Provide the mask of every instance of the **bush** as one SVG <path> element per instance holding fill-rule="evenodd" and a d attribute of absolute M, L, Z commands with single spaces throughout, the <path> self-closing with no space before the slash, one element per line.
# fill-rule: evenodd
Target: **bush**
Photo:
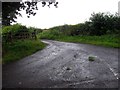
<path fill-rule="evenodd" d="M 116 13 L 115 15 L 102 13 L 93 13 L 91 17 L 90 16 L 91 26 L 93 29 L 90 29 L 90 35 L 103 35 L 109 33 L 107 32 L 114 34 L 119 32 L 120 28 L 120 15 L 119 17 Z"/>
<path fill-rule="evenodd" d="M 38 34 L 38 36 L 37 34 L 38 38 L 45 39 L 55 39 L 55 35 L 51 34 L 51 31 L 47 30 L 49 31 L 43 31 L 43 32 Z"/>
<path fill-rule="evenodd" d="M 4 26 L 2 29 L 3 42 L 4 40 L 5 42 L 8 38 L 8 34 L 10 34 L 11 32 L 12 36 L 14 36 L 20 32 L 21 30 L 25 30 L 28 31 L 26 27 L 19 24 L 15 24 L 11 26 Z"/>
<path fill-rule="evenodd" d="M 14 24 L 16 25 L 8 26 L 3 26 L 2 33 L 3 38 L 2 39 L 2 51 L 3 63 L 7 63 L 15 61 L 23 58 L 24 57 L 29 55 L 35 52 L 44 48 L 45 46 L 45 44 L 36 39 L 36 40 L 34 39 L 30 40 L 32 39 L 19 38 L 21 39 L 16 39 L 17 37 L 15 36 L 23 35 L 23 37 L 26 35 L 31 34 L 32 36 L 33 31 L 37 29 L 35 28 L 28 28 L 25 26 L 23 26 L 19 24 Z M 9 33 L 12 37 L 12 42 L 13 43 L 6 41 L 10 38 L 8 37 Z"/>
<path fill-rule="evenodd" d="M 3 42 L 9 42 L 19 39 L 28 39 L 33 38 L 33 35 L 32 35 L 34 32 L 34 38 L 37 33 L 37 31 L 41 32 L 40 29 L 31 27 L 29 28 L 28 28 L 25 26 L 19 24 L 15 24 L 11 26 L 4 26 L 2 30 Z"/>
<path fill-rule="evenodd" d="M 11 26 L 4 26 L 2 30 L 2 33 L 3 35 L 7 33 L 12 32 L 13 36 L 14 35 L 19 31 L 25 29 L 23 30 L 27 30 L 26 26 L 23 26 L 19 24 L 15 24 Z"/>

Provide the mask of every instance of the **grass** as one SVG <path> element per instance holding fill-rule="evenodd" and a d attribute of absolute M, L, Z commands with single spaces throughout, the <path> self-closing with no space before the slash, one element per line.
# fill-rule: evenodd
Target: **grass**
<path fill-rule="evenodd" d="M 56 40 L 69 42 L 73 42 L 77 43 L 75 42 L 79 43 L 83 43 L 96 45 L 108 47 L 119 48 L 120 48 L 119 41 L 118 37 L 113 35 L 114 36 L 110 35 L 105 35 L 101 36 L 67 36 L 60 38 L 56 39 Z"/>
<path fill-rule="evenodd" d="M 39 40 L 27 40 L 21 41 L 23 40 L 19 40 L 10 44 L 3 43 L 3 45 L 2 50 L 3 48 L 2 53 L 3 53 L 2 62 L 4 64 L 19 60 L 19 59 L 23 59 L 22 58 L 32 54 L 39 50 L 43 49 L 43 48 L 47 45 L 43 43 Z"/>
<path fill-rule="evenodd" d="M 114 34 L 115 35 L 109 35 L 95 36 L 71 36 L 59 35 L 55 35 L 51 33 L 46 31 L 47 32 L 44 32 L 38 35 L 39 38 L 44 39 L 49 39 L 61 41 L 67 42 L 82 43 L 91 44 L 96 45 L 103 46 L 107 47 L 120 48 L 119 41 L 120 37 L 119 39 L 119 36 Z"/>

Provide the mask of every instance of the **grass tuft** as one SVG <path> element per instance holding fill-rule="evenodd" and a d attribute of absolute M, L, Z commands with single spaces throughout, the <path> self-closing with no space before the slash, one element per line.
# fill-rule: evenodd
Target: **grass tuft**
<path fill-rule="evenodd" d="M 90 61 L 95 61 L 95 57 L 93 56 L 89 56 L 88 59 Z"/>

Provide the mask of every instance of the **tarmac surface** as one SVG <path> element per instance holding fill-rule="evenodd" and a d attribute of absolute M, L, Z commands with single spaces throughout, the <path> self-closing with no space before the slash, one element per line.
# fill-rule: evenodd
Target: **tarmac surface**
<path fill-rule="evenodd" d="M 16 62 L 8 64 L 3 65 L 2 70 L 3 81 L 2 84 L 3 88 L 117 88 L 118 86 L 118 49 L 113 48 L 109 48 L 98 46 L 86 44 L 72 43 L 62 42 L 50 40 L 42 40 L 43 42 L 48 44 L 48 46 L 44 49 L 35 53 Z M 94 56 L 96 60 L 92 61 L 89 61 L 88 58 L 90 56 Z"/>

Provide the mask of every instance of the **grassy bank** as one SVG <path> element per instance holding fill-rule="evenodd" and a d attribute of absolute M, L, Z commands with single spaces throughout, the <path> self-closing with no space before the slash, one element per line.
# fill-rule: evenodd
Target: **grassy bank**
<path fill-rule="evenodd" d="M 115 37 L 117 36 L 104 35 L 102 36 L 66 36 L 56 39 L 56 40 L 68 42 L 82 43 L 90 44 L 102 46 L 108 47 L 119 48 L 120 48 L 120 45 L 118 44 L 119 42 L 117 38 Z"/>
<path fill-rule="evenodd" d="M 96 45 L 108 47 L 120 48 L 119 41 L 119 36 L 114 34 L 115 35 L 109 35 L 95 36 L 72 36 L 58 35 L 53 34 L 48 31 L 49 32 L 44 32 L 40 34 L 39 33 L 39 38 L 44 39 L 50 39 L 55 40 L 68 42 L 83 43 Z"/>
<path fill-rule="evenodd" d="M 39 41 L 41 40 L 27 40 L 21 41 L 23 40 L 19 40 L 10 44 L 3 43 L 2 51 L 3 55 L 2 60 L 3 65 L 5 63 L 9 63 L 15 61 L 16 61 L 23 58 L 24 57 L 32 54 L 39 50 L 43 49 L 46 45 L 43 43 Z"/>

